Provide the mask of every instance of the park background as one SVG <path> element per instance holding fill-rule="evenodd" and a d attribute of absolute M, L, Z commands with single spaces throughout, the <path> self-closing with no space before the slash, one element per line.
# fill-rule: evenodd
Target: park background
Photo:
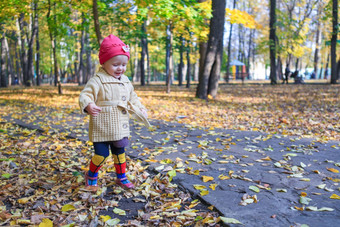
<path fill-rule="evenodd" d="M 270 79 L 272 83 L 282 79 L 287 63 L 291 72 L 297 71 L 306 79 L 324 79 L 335 82 L 339 77 L 338 73 L 331 78 L 331 64 L 333 58 L 337 73 L 339 65 L 337 58 L 331 56 L 331 42 L 334 27 L 335 19 L 333 9 L 336 1 L 318 1 L 314 0 L 302 1 L 206 1 L 180 0 L 154 1 L 12 1 L 1 2 L 1 78 L 0 86 L 4 87 L 19 84 L 27 86 L 45 84 L 55 84 L 69 82 L 85 84 L 98 68 L 98 56 L 99 44 L 103 38 L 112 33 L 131 46 L 131 60 L 126 74 L 135 82 L 143 85 L 158 81 L 166 81 L 166 83 L 190 86 L 190 81 L 199 81 L 198 93 L 207 93 L 216 96 L 216 91 L 206 91 L 208 87 L 215 90 L 218 85 L 210 86 L 218 82 L 228 82 L 236 79 L 257 80 Z M 207 53 L 207 44 L 215 40 L 208 45 L 212 53 Z M 206 94 L 196 95 L 206 98 Z M 203 71 L 208 64 L 207 72 Z M 275 54 L 269 52 L 275 49 Z"/>

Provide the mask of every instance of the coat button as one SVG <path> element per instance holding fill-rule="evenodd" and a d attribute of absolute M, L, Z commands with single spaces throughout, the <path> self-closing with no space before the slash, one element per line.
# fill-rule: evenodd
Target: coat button
<path fill-rule="evenodd" d="M 123 128 L 125 129 L 129 126 L 127 124 L 123 124 Z"/>
<path fill-rule="evenodd" d="M 122 101 L 126 101 L 126 96 L 122 96 Z"/>
<path fill-rule="evenodd" d="M 125 109 L 123 110 L 122 111 L 123 114 L 127 114 L 127 112 Z"/>

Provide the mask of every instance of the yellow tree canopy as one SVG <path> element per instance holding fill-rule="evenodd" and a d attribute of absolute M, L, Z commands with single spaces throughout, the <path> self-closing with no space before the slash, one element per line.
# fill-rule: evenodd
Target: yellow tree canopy
<path fill-rule="evenodd" d="M 232 9 L 226 8 L 226 20 L 233 24 L 241 24 L 247 28 L 256 29 L 263 27 L 255 21 L 254 16 L 251 15 L 246 12 L 236 9 Z"/>

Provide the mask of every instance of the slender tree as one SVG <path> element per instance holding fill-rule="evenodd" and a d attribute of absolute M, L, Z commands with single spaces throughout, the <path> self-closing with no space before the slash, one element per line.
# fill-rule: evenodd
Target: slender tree
<path fill-rule="evenodd" d="M 142 29 L 141 46 L 141 56 L 140 63 L 141 81 L 141 86 L 145 86 L 145 59 L 147 47 L 146 48 L 147 43 L 146 32 L 146 20 L 144 20 L 142 24 Z"/>
<path fill-rule="evenodd" d="M 270 76 L 271 84 L 277 84 L 276 65 L 276 11 L 275 13 L 276 7 L 276 0 L 270 0 L 270 22 L 269 26 L 270 26 L 269 42 L 270 62 Z"/>
<path fill-rule="evenodd" d="M 102 41 L 102 37 L 100 27 L 98 12 L 98 9 L 97 0 L 93 0 L 93 8 L 92 6 L 93 14 L 94 24 L 97 40 L 98 44 L 100 45 Z"/>
<path fill-rule="evenodd" d="M 337 82 L 337 77 L 338 77 L 336 61 L 337 56 L 336 53 L 336 49 L 338 30 L 338 0 L 333 0 L 333 4 L 332 13 L 333 16 L 332 21 L 332 28 L 331 47 L 331 84 L 336 84 Z"/>

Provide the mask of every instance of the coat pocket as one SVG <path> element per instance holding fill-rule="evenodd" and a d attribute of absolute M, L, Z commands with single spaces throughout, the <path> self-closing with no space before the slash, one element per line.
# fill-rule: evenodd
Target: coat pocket
<path fill-rule="evenodd" d="M 93 136 L 96 137 L 106 137 L 111 136 L 117 134 L 119 134 L 119 126 L 120 118 L 119 114 L 118 109 L 117 107 L 108 106 L 104 106 L 98 116 L 93 117 Z"/>

